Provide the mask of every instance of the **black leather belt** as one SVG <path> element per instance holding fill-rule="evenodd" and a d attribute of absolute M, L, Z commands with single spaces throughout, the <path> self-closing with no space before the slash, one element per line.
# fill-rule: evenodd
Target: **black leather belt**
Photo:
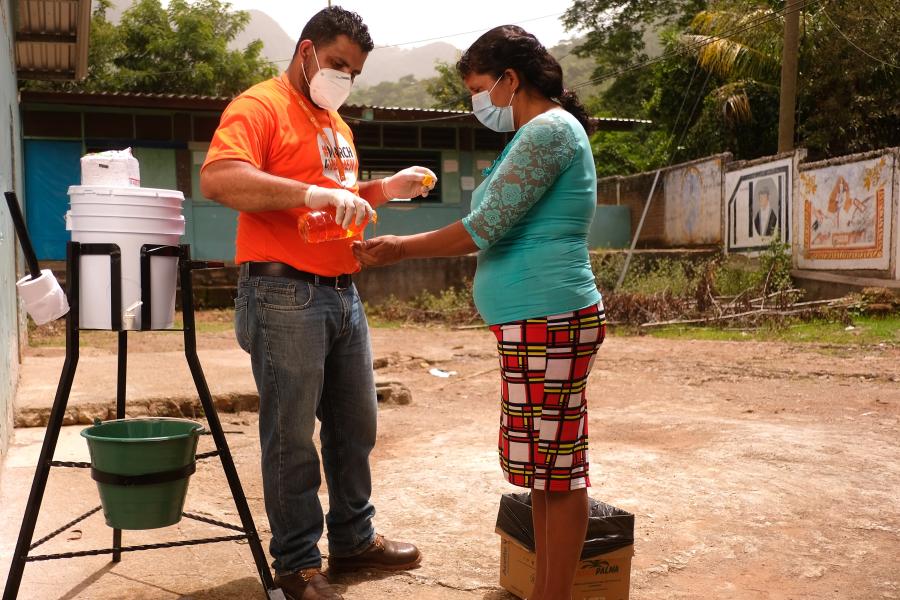
<path fill-rule="evenodd" d="M 266 276 L 273 277 L 280 277 L 300 280 L 319 285 L 343 289 L 349 288 L 352 284 L 352 278 L 350 274 L 343 274 L 336 277 L 329 277 L 298 270 L 286 264 L 278 262 L 248 262 L 248 274 L 252 277 Z"/>

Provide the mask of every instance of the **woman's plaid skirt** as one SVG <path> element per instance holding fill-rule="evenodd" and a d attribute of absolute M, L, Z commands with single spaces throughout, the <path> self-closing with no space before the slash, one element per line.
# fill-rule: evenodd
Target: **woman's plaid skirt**
<path fill-rule="evenodd" d="M 602 302 L 588 308 L 562 314 L 492 326 L 491 329 L 497 338 L 501 370 L 501 420 L 499 440 L 500 462 L 507 480 L 514 485 L 540 490 L 563 491 L 589 487 L 588 432 L 586 386 L 596 353 L 605 336 L 605 313 Z"/>

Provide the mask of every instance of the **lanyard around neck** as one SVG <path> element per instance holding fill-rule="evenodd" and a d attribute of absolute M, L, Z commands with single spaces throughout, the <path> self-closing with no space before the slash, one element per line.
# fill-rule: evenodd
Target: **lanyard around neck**
<path fill-rule="evenodd" d="M 343 186 L 346 179 L 343 161 L 340 155 L 340 148 L 337 136 L 337 131 L 331 111 L 327 110 L 334 140 L 333 147 L 324 130 L 307 105 L 305 100 L 296 90 L 286 77 L 285 83 L 308 118 L 326 147 L 332 147 L 337 170 L 339 174 L 341 186 Z"/>

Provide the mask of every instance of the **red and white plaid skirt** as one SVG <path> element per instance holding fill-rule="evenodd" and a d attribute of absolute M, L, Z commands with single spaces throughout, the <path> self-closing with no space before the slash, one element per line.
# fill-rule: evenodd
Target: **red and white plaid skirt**
<path fill-rule="evenodd" d="M 586 385 L 598 349 L 605 337 L 605 311 L 602 302 L 581 310 L 556 315 L 492 326 L 491 330 L 497 338 L 501 370 L 501 415 L 499 450 L 501 466 L 508 481 L 514 485 L 546 491 L 565 491 L 589 487 L 588 431 Z"/>

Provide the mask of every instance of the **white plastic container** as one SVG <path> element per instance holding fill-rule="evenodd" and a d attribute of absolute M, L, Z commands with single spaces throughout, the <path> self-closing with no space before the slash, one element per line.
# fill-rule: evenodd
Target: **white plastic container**
<path fill-rule="evenodd" d="M 175 208 L 163 206 L 119 205 L 81 202 L 71 204 L 68 212 L 72 215 L 81 216 L 102 216 L 166 218 L 179 218 L 183 216 L 181 208 Z"/>
<path fill-rule="evenodd" d="M 73 186 L 69 189 L 71 209 L 66 215 L 66 228 L 72 232 L 72 241 L 84 243 L 113 243 L 119 246 L 121 253 L 122 287 L 122 323 L 124 329 L 141 329 L 141 288 L 140 249 L 145 244 L 178 246 L 186 224 L 180 212 L 183 195 L 179 191 L 136 188 L 118 188 Z M 109 257 L 89 255 L 81 257 L 80 272 L 79 322 L 82 329 L 111 329 L 111 278 Z M 175 298 L 178 258 L 151 256 L 151 329 L 168 329 L 174 325 Z M 173 216 L 151 216 L 155 213 Z M 99 205 L 103 211 L 94 210 Z"/>
<path fill-rule="evenodd" d="M 139 164 L 132 154 L 131 147 L 121 151 L 113 150 L 96 153 L 88 154 L 81 158 L 81 176 L 83 185 L 98 185 L 120 187 L 133 186 L 140 187 L 140 179 Z"/>
<path fill-rule="evenodd" d="M 82 203 L 106 204 L 116 206 L 163 206 L 181 209 L 184 201 L 184 197 L 181 191 L 151 188 L 129 187 L 114 187 L 94 185 L 85 185 L 81 186 L 70 186 L 68 190 L 71 205 Z"/>

